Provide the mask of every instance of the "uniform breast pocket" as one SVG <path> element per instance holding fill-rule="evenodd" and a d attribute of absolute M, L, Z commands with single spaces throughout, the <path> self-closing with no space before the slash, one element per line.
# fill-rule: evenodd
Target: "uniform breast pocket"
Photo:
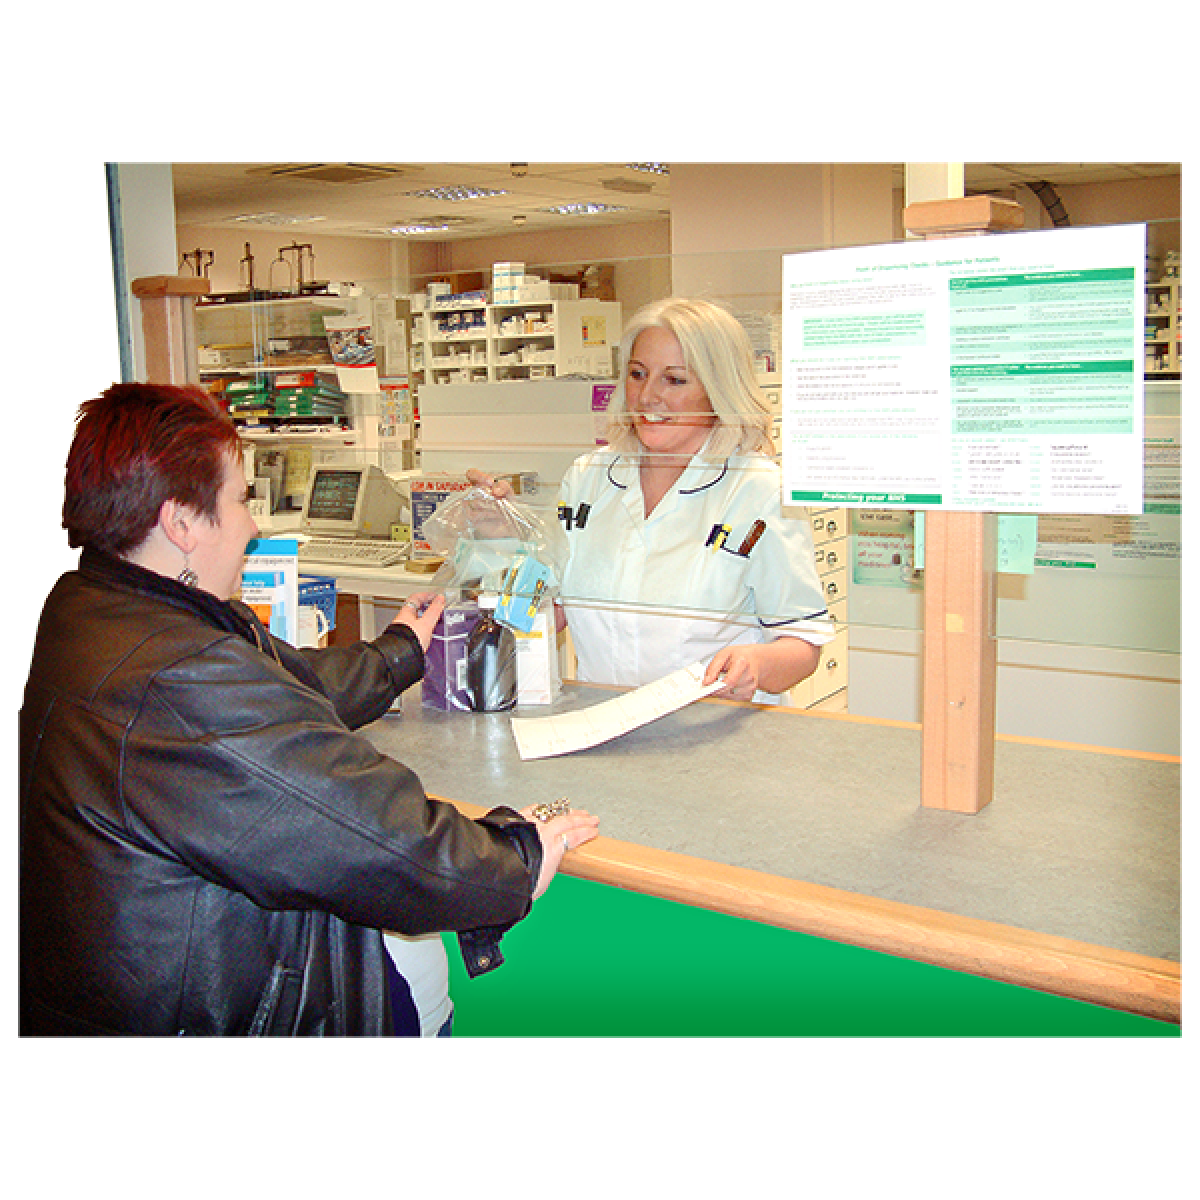
<path fill-rule="evenodd" d="M 747 579 L 749 564 L 748 558 L 723 549 L 709 549 L 696 564 L 691 576 L 693 605 L 708 611 L 724 614 L 736 611 L 748 610 L 750 606 Z"/>
<path fill-rule="evenodd" d="M 573 544 L 572 553 L 563 577 L 562 586 L 563 597 L 566 601 L 613 599 L 622 583 L 617 572 L 622 560 L 620 555 L 606 554 L 592 552 L 591 547 L 583 546 L 582 551 Z"/>

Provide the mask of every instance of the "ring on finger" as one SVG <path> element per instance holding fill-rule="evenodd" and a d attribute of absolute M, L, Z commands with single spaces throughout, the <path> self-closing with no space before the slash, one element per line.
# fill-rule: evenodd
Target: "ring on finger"
<path fill-rule="evenodd" d="M 558 816 L 565 815 L 571 811 L 571 805 L 568 797 L 563 797 L 555 801 L 538 803 L 532 807 L 531 812 L 535 819 L 541 822 L 546 822 Z"/>

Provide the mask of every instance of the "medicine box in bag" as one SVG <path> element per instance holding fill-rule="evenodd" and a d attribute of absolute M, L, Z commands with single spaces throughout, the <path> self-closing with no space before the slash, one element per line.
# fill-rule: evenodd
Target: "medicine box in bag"
<path fill-rule="evenodd" d="M 473 711 L 467 684 L 467 651 L 470 635 L 481 618 L 481 612 L 477 604 L 473 602 L 448 605 L 435 627 L 426 656 L 426 668 L 422 683 L 422 706 L 443 710 Z"/>

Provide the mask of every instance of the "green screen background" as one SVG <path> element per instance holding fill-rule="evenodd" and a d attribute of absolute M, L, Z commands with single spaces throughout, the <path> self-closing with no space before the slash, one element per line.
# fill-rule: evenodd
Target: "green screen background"
<path fill-rule="evenodd" d="M 447 935 L 455 1037 L 636 1037 L 739 1036 L 1178 1037 L 1179 1026 L 676 903 L 560 875 L 529 915 L 503 938 L 504 965 L 486 975 L 468 980 L 454 937 Z"/>

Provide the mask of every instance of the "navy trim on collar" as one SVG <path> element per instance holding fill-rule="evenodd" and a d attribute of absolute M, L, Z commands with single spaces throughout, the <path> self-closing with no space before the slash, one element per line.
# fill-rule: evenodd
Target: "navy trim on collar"
<path fill-rule="evenodd" d="M 679 495 L 689 495 L 698 493 L 719 483 L 729 471 L 729 461 L 727 458 L 722 465 L 721 473 L 717 477 L 706 483 L 694 488 L 684 489 L 679 489 Z"/>
<path fill-rule="evenodd" d="M 696 494 L 716 485 L 722 481 L 728 472 L 729 468 L 729 458 L 723 462 L 719 475 L 712 479 L 696 487 L 677 490 L 680 495 L 689 495 Z M 607 477 L 612 485 L 622 490 L 627 490 L 628 485 L 621 483 L 614 478 L 613 473 L 614 468 L 622 461 L 622 456 L 617 456 L 609 465 L 607 469 Z"/>

